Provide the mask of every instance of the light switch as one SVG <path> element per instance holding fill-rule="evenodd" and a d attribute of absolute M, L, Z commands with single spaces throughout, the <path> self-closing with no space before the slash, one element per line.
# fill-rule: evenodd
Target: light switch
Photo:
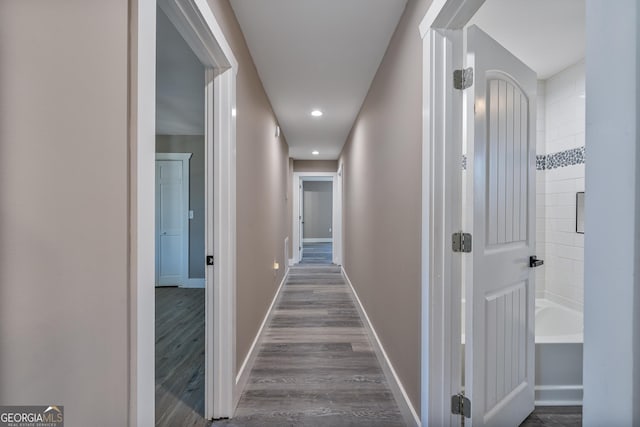
<path fill-rule="evenodd" d="M 194 218 L 194 212 L 193 210 L 189 210 L 189 214 L 188 212 L 189 218 L 190 220 Z"/>

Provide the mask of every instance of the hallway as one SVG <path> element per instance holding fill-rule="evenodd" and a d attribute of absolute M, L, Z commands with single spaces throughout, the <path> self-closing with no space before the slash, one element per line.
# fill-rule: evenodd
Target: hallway
<path fill-rule="evenodd" d="M 215 422 L 213 426 L 404 426 L 404 422 L 388 385 L 352 299 L 352 295 L 341 274 L 338 266 L 293 266 L 264 334 L 262 344 L 247 386 L 232 420 Z"/>

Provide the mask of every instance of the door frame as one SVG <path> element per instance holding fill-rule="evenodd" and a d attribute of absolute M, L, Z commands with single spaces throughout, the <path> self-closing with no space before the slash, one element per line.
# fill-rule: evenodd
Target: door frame
<path fill-rule="evenodd" d="M 188 216 L 190 200 L 189 192 L 190 188 L 189 174 L 190 170 L 190 159 L 194 153 L 156 153 L 156 161 L 180 161 L 182 164 L 182 193 L 183 197 L 182 210 L 182 229 L 181 248 L 180 252 L 182 256 L 181 273 L 181 287 L 189 287 L 189 220 Z M 157 240 L 156 243 L 156 286 L 159 286 L 159 274 L 158 270 L 159 264 Z M 156 208 L 156 216 L 153 218 L 158 218 L 157 205 Z M 157 223 L 156 225 L 156 237 L 157 235 Z M 157 180 L 156 182 L 156 190 L 157 188 Z"/>
<path fill-rule="evenodd" d="M 302 183 L 305 179 L 311 181 L 315 178 L 329 178 L 332 183 L 332 260 L 335 265 L 342 265 L 342 194 L 341 175 L 336 172 L 294 172 L 292 183 L 292 204 L 293 214 L 292 219 L 293 253 L 293 257 L 289 262 L 290 266 L 301 261 L 301 253 L 300 249 L 302 241 L 300 230 L 300 210 Z"/>
<path fill-rule="evenodd" d="M 207 174 L 205 186 L 206 234 L 205 242 L 207 253 L 215 256 L 215 266 L 207 266 L 205 283 L 205 418 L 232 417 L 238 389 L 235 378 L 236 223 L 236 170 L 235 157 L 236 135 L 236 79 L 238 63 L 207 0 L 130 0 L 129 63 L 129 196 L 129 344 L 129 425 L 153 426 L 155 415 L 155 286 L 155 118 L 156 6 L 160 6 L 205 67 L 205 161 Z"/>
<path fill-rule="evenodd" d="M 453 70 L 463 67 L 463 40 L 460 36 L 460 31 L 483 4 L 485 0 L 434 0 L 428 9 L 419 27 L 423 45 L 423 115 L 422 156 L 422 240 L 421 245 L 422 333 L 421 411 L 422 425 L 459 425 L 459 415 L 452 416 L 450 396 L 459 392 L 458 388 L 461 383 L 461 296 L 463 255 L 451 251 L 451 235 L 463 229 L 461 205 L 463 191 L 461 173 L 463 131 L 462 124 L 456 118 L 469 113 L 463 102 L 462 91 L 454 90 L 452 83 Z M 453 194 L 461 197 L 449 197 Z"/>

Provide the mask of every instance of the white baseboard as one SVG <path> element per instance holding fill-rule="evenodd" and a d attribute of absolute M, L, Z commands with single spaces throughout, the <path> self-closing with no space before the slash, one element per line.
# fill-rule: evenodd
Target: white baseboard
<path fill-rule="evenodd" d="M 236 408 L 248 381 L 249 376 L 260 348 L 260 344 L 264 328 L 268 323 L 271 317 L 274 306 L 288 277 L 289 269 L 287 268 L 282 280 L 278 287 L 270 305 L 249 350 L 240 368 L 236 377 L 236 383 L 233 407 Z"/>
<path fill-rule="evenodd" d="M 291 266 L 295 265 L 296 262 L 295 261 L 293 258 L 290 258 L 288 261 L 288 265 Z"/>
<path fill-rule="evenodd" d="M 332 243 L 334 239 L 330 238 L 303 238 L 303 243 Z"/>
<path fill-rule="evenodd" d="M 387 381 L 407 425 L 417 427 L 421 426 L 421 421 L 410 400 L 384 349 L 362 304 L 343 266 L 342 265 L 341 270 L 346 282 L 351 289 L 357 310 L 364 321 L 365 328 L 372 344 L 378 360 L 381 365 Z"/>
<path fill-rule="evenodd" d="M 549 386 L 535 385 L 535 406 L 582 406 L 583 398 L 583 387 L 579 385 L 547 385 Z"/>
<path fill-rule="evenodd" d="M 205 288 L 205 278 L 189 278 L 184 284 L 180 285 L 181 288 Z"/>

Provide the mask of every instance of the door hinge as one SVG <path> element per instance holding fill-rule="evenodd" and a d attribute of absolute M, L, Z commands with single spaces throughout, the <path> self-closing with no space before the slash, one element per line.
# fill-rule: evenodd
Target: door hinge
<path fill-rule="evenodd" d="M 462 415 L 466 418 L 471 418 L 471 402 L 462 392 L 458 394 L 451 397 L 451 414 L 457 414 Z"/>
<path fill-rule="evenodd" d="M 207 255 L 206 258 L 206 265 L 209 266 L 213 266 L 214 264 L 214 256 L 210 255 Z"/>
<path fill-rule="evenodd" d="M 453 77 L 454 88 L 459 90 L 463 90 L 469 88 L 473 83 L 473 68 L 462 69 L 454 70 Z"/>
<path fill-rule="evenodd" d="M 472 235 L 468 233 L 459 232 L 452 235 L 452 247 L 454 252 L 458 252 L 469 253 L 472 251 Z"/>

